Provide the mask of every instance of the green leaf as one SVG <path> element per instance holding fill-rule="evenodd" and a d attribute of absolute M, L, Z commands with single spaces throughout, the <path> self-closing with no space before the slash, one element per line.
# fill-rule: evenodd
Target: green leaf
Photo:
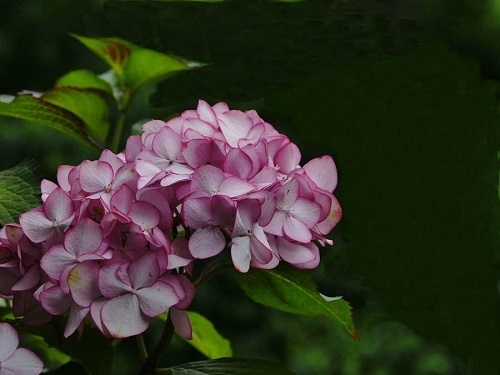
<path fill-rule="evenodd" d="M 280 365 L 266 360 L 231 358 L 193 362 L 163 370 L 160 370 L 156 373 L 167 375 L 247 375 L 293 375 L 294 373 Z"/>
<path fill-rule="evenodd" d="M 44 364 L 46 370 L 51 371 L 59 368 L 67 363 L 71 360 L 71 357 L 62 352 L 58 349 L 50 346 L 44 339 L 44 338 L 36 335 L 28 334 L 20 334 L 20 346 L 31 350 L 40 357 Z"/>
<path fill-rule="evenodd" d="M 142 48 L 133 49 L 129 59 L 123 68 L 124 80 L 126 86 L 129 87 L 134 91 L 146 83 L 153 80 L 167 75 L 174 72 L 190 69 L 190 66 L 185 62 L 178 58 L 148 49 Z"/>
<path fill-rule="evenodd" d="M 193 329 L 193 339 L 186 341 L 198 350 L 208 358 L 213 359 L 233 356 L 230 342 L 219 334 L 211 322 L 201 315 L 195 312 L 189 311 L 187 312 Z"/>
<path fill-rule="evenodd" d="M 25 165 L 20 165 L 13 168 L 2 171 L 0 171 L 0 224 L 4 225 L 8 222 L 15 222 L 20 214 L 38 205 L 39 203 L 39 191 L 33 173 L 29 167 Z"/>
<path fill-rule="evenodd" d="M 89 130 L 99 142 L 104 142 L 110 128 L 109 119 L 109 109 L 107 104 L 103 97 L 96 93 L 91 91 L 78 88 L 68 87 L 59 87 L 45 93 L 41 98 L 45 101 L 51 103 L 68 111 L 77 116 L 82 120 Z"/>
<path fill-rule="evenodd" d="M 85 37 L 73 34 L 73 36 L 106 62 L 116 73 L 121 80 L 123 76 L 123 66 L 127 61 L 131 53 L 132 44 L 117 38 L 93 38 Z"/>
<path fill-rule="evenodd" d="M 79 88 L 84 89 L 91 89 L 100 90 L 112 94 L 112 90 L 109 84 L 104 80 L 100 78 L 94 73 L 91 71 L 83 69 L 72 71 L 61 77 L 56 83 L 56 87 L 66 87 L 66 86 Z"/>
<path fill-rule="evenodd" d="M 237 279 L 244 292 L 253 300 L 266 306 L 290 313 L 312 316 L 316 316 L 323 315 L 332 320 L 335 324 L 339 324 L 346 332 L 354 338 L 358 340 L 358 335 L 352 319 L 351 310 L 349 303 L 341 299 L 332 299 L 323 296 L 315 290 L 315 286 L 309 275 L 302 271 L 292 270 L 252 270 L 246 274 L 237 273 Z"/>
<path fill-rule="evenodd" d="M 96 147 L 99 147 L 86 131 L 83 121 L 72 113 L 40 98 L 37 98 L 30 95 L 20 95 L 14 99 L 11 103 L 6 103 L 0 102 L 0 115 L 16 118 L 51 127 L 63 132 L 76 138 L 89 143 Z"/>

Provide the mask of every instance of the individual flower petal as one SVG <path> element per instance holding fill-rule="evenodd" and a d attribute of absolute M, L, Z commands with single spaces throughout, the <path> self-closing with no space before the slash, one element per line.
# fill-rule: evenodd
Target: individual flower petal
<path fill-rule="evenodd" d="M 0 322 L 0 362 L 2 362 L 14 353 L 19 344 L 19 338 L 17 333 L 15 329 L 10 325 L 6 323 Z"/>
<path fill-rule="evenodd" d="M 232 239 L 231 256 L 234 265 L 237 270 L 243 273 L 248 272 L 250 265 L 251 258 L 250 245 L 250 237 L 246 236 L 241 237 L 236 237 Z"/>
<path fill-rule="evenodd" d="M 169 310 L 170 317 L 177 333 L 186 340 L 191 340 L 193 331 L 189 318 L 187 314 L 184 310 L 180 310 L 174 307 Z"/>
<path fill-rule="evenodd" d="M 137 335 L 143 332 L 148 328 L 149 320 L 146 316 L 141 313 L 138 297 L 134 294 L 125 294 L 125 295 L 114 298 L 104 303 L 101 312 L 102 321 L 112 337 L 119 338 L 123 338 Z"/>
<path fill-rule="evenodd" d="M 175 289 L 171 285 L 159 280 L 149 287 L 143 288 L 137 291 L 136 295 L 138 296 L 141 310 L 146 316 L 153 317 L 160 315 L 179 301 L 179 296 L 175 293 Z"/>
<path fill-rule="evenodd" d="M 8 358 L 0 364 L 0 375 L 38 375 L 43 371 L 44 367 L 43 363 L 38 356 L 37 356 L 31 351 L 27 349 L 23 348 L 19 348 Z"/>
<path fill-rule="evenodd" d="M 224 249 L 226 242 L 224 236 L 218 228 L 214 227 L 207 227 L 196 230 L 189 239 L 189 249 L 194 258 L 201 259 L 205 259 L 214 256 L 218 254 Z"/>
<path fill-rule="evenodd" d="M 335 164 L 331 156 L 326 155 L 312 160 L 305 164 L 303 168 L 308 177 L 320 188 L 327 191 L 332 192 L 334 191 L 337 185 L 337 169 Z"/>

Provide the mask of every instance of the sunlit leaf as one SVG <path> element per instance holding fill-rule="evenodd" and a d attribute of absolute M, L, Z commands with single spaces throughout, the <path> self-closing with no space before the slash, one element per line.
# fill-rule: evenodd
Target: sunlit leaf
<path fill-rule="evenodd" d="M 123 68 L 124 79 L 125 85 L 133 90 L 154 79 L 165 76 L 168 74 L 178 71 L 190 69 L 189 65 L 181 60 L 175 57 L 151 50 L 142 48 L 134 48 L 128 61 Z"/>
<path fill-rule="evenodd" d="M 123 66 L 127 61 L 131 53 L 131 44 L 123 40 L 116 38 L 90 38 L 77 35 L 72 35 L 78 40 L 91 50 L 102 59 L 111 67 L 112 67 L 120 78 L 123 76 Z"/>
<path fill-rule="evenodd" d="M 111 94 L 112 92 L 110 85 L 104 80 L 99 77 L 91 71 L 83 69 L 72 71 L 61 77 L 56 83 L 56 87 L 63 87 L 67 86 L 85 89 L 91 89 L 100 90 Z"/>
<path fill-rule="evenodd" d="M 41 98 L 45 101 L 51 103 L 68 111 L 79 117 L 85 124 L 89 130 L 99 141 L 104 142 L 110 127 L 109 120 L 109 109 L 107 104 L 103 97 L 96 93 L 91 91 L 72 87 L 59 87 L 45 93 Z"/>
<path fill-rule="evenodd" d="M 96 147 L 96 144 L 86 131 L 83 121 L 72 113 L 64 109 L 50 103 L 42 99 L 29 95 L 20 95 L 14 99 L 11 103 L 4 103 L 0 102 L 0 115 L 6 116 L 29 121 L 44 126 L 49 126 L 79 139 L 90 143 Z"/>
<path fill-rule="evenodd" d="M 340 326 L 350 335 L 358 340 L 358 335 L 351 316 L 351 309 L 349 303 L 342 299 L 328 299 L 321 295 L 315 288 L 314 284 L 305 272 L 286 270 L 253 270 L 245 274 L 237 273 L 237 279 L 244 292 L 253 300 L 266 306 L 290 313 L 311 316 L 325 316 Z"/>
<path fill-rule="evenodd" d="M 196 312 L 188 311 L 188 315 L 192 325 L 193 331 L 193 339 L 186 341 L 198 350 L 208 358 L 214 359 L 232 356 L 232 349 L 229 341 L 220 335 L 220 334 L 209 320 Z"/>
<path fill-rule="evenodd" d="M 27 165 L 20 165 L 13 168 L 2 171 L 0 171 L 0 224 L 3 225 L 9 222 L 15 222 L 20 214 L 38 205 L 39 204 L 38 189 L 33 173 Z"/>
<path fill-rule="evenodd" d="M 230 358 L 202 361 L 189 363 L 163 370 L 157 373 L 167 375 L 253 375 L 291 375 L 295 374 L 281 365 L 265 360 Z"/>

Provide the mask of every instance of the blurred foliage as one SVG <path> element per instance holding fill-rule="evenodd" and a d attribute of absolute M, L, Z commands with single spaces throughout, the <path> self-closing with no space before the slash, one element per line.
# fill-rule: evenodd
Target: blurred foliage
<path fill-rule="evenodd" d="M 313 274 L 323 294 L 341 295 L 352 304 L 361 340 L 358 344 L 316 319 L 292 316 L 263 308 L 247 300 L 229 275 L 201 287 L 193 308 L 203 313 L 230 342 L 236 356 L 253 356 L 282 361 L 299 374 L 386 375 L 412 374 L 419 375 L 498 374 L 499 300 L 495 285 L 500 275 L 498 236 L 498 120 L 495 84 L 485 80 L 500 79 L 499 1 L 410 0 L 386 1 L 313 0 L 289 3 L 266 1 L 183 2 L 75 0 L 70 2 L 16 1 L 0 0 L 0 94 L 14 94 L 24 89 L 46 91 L 67 71 L 84 68 L 103 73 L 107 67 L 75 42 L 68 33 L 107 37 L 115 36 L 152 49 L 208 63 L 206 68 L 179 74 L 161 85 L 153 99 L 153 116 L 164 117 L 195 105 L 198 98 L 227 101 L 238 108 L 253 108 L 301 146 L 305 159 L 325 153 L 332 154 L 338 164 L 340 179 L 338 194 L 345 216 L 334 234 L 335 248 L 325 249 L 323 263 Z M 30 157 L 40 163 L 40 175 L 53 178 L 58 163 L 76 164 L 85 158 L 96 158 L 95 152 L 72 140 L 60 137 L 53 132 L 28 129 L 18 121 L 1 122 L 1 170 Z M 134 373 L 135 340 L 126 340 L 115 348 L 114 374 Z M 203 358 L 181 340 L 176 340 L 165 366 Z M 128 125 L 141 119 L 151 90 L 139 98 Z M 151 347 L 157 338 L 154 331 L 147 339 Z"/>

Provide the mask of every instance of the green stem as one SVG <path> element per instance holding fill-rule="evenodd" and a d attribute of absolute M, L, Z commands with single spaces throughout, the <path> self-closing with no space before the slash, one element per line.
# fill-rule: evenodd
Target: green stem
<path fill-rule="evenodd" d="M 120 110 L 118 118 L 113 130 L 113 132 L 110 147 L 111 151 L 115 152 L 115 153 L 119 152 L 119 149 L 121 141 L 124 126 L 127 109 L 128 108 L 124 108 Z"/>
<path fill-rule="evenodd" d="M 148 355 L 145 343 L 144 338 L 142 334 L 136 335 L 137 341 L 139 352 L 140 358 L 142 363 L 145 363 L 148 357 Z"/>
<path fill-rule="evenodd" d="M 165 325 L 163 333 L 157 345 L 152 354 L 148 357 L 141 370 L 140 375 L 154 375 L 157 369 L 163 352 L 170 342 L 172 338 L 174 331 L 174 327 L 170 315 L 168 315 Z"/>

